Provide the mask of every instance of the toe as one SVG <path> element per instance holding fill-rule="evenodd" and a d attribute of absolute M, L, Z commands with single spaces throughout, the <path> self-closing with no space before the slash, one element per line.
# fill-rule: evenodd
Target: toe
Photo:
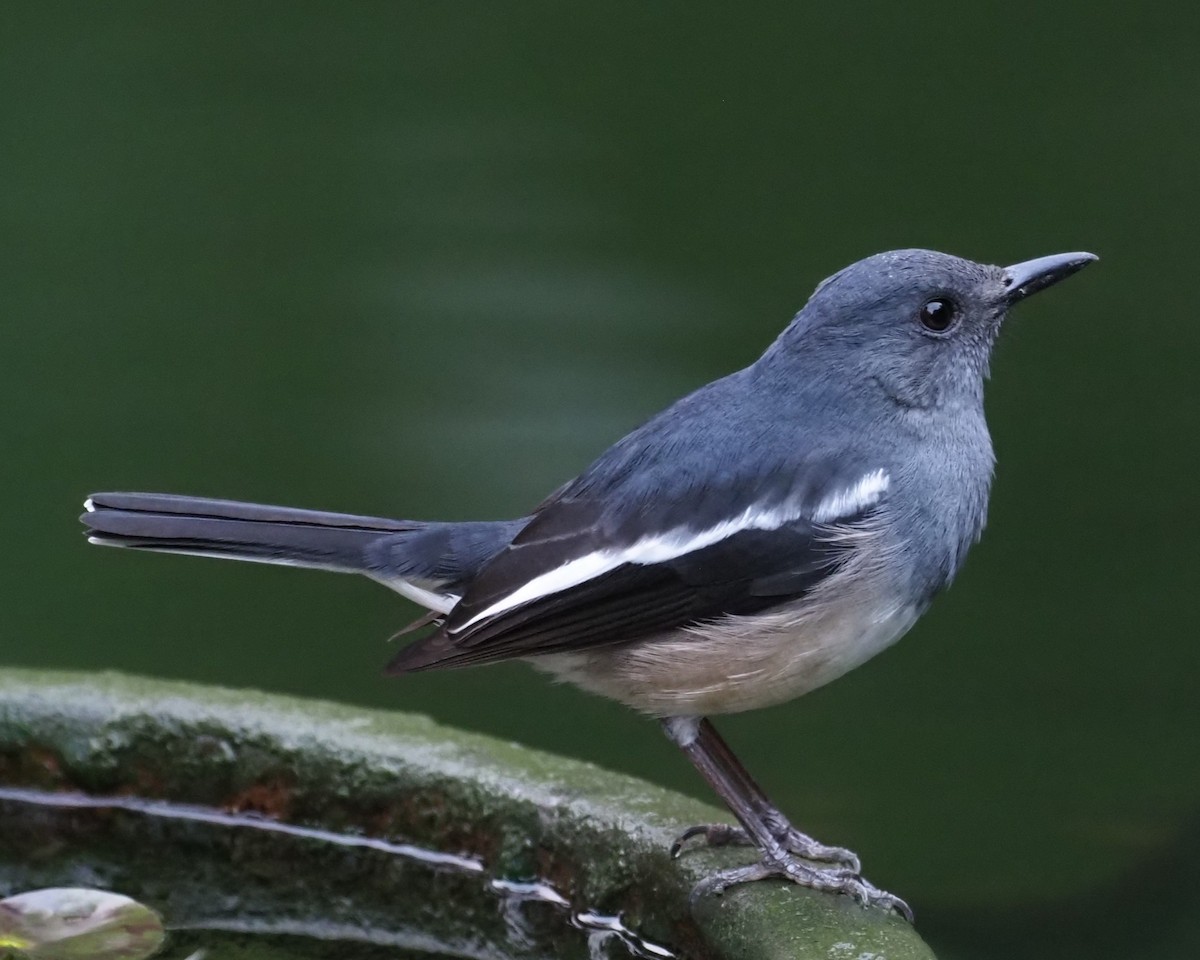
<path fill-rule="evenodd" d="M 857 874 L 861 872 L 861 863 L 859 857 L 852 851 L 845 848 L 825 845 L 793 829 L 784 840 L 786 848 L 791 852 L 806 859 L 818 862 L 833 863 L 845 867 L 850 874 Z"/>
<path fill-rule="evenodd" d="M 733 885 L 773 877 L 786 879 L 798 885 L 824 892 L 845 894 L 865 907 L 871 906 L 897 912 L 911 923 L 913 919 L 912 911 L 903 900 L 877 888 L 867 880 L 847 869 L 815 869 L 797 855 L 780 852 L 776 854 L 767 854 L 759 863 L 718 872 L 700 881 L 693 890 L 691 897 L 692 903 L 707 895 L 718 895 Z"/>

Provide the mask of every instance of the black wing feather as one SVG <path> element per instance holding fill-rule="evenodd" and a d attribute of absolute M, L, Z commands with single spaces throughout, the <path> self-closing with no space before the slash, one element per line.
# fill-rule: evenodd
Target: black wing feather
<path fill-rule="evenodd" d="M 814 516 L 828 496 L 850 489 L 869 473 L 887 467 L 863 450 L 852 422 L 825 418 L 818 445 L 803 427 L 809 414 L 802 383 L 776 383 L 752 366 L 689 395 L 614 445 L 584 472 L 541 505 L 529 523 L 477 573 L 440 629 L 402 651 L 388 668 L 393 672 L 480 663 L 623 643 L 723 616 L 754 613 L 804 594 L 836 568 L 841 551 L 805 518 Z M 795 519 L 773 530 L 744 529 L 706 547 L 658 563 L 621 565 L 592 579 L 507 609 L 504 600 L 536 579 L 597 551 L 620 553 L 652 537 L 685 538 L 691 533 L 714 530 L 746 514 L 773 517 L 775 510 Z M 837 517 L 839 524 L 856 518 Z"/>
<path fill-rule="evenodd" d="M 454 667 L 620 644 L 724 616 L 753 614 L 804 594 L 836 568 L 840 555 L 838 549 L 820 537 L 807 521 L 798 521 L 774 531 L 747 530 L 672 560 L 650 565 L 625 564 L 595 578 L 463 628 L 469 617 L 453 611 L 447 623 L 435 634 L 401 651 L 389 666 L 389 673 L 441 667 Z"/>

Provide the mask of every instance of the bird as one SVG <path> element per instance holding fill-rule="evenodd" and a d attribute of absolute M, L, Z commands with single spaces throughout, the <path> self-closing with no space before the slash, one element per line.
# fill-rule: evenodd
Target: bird
<path fill-rule="evenodd" d="M 159 493 L 94 493 L 81 516 L 90 543 L 364 574 L 423 607 L 426 614 L 399 632 L 418 634 L 385 668 L 393 675 L 522 659 L 550 675 L 654 717 L 739 823 L 702 825 L 685 830 L 670 850 L 677 857 L 689 841 L 757 847 L 757 859 L 702 878 L 692 895 L 718 894 L 732 885 L 775 877 L 913 918 L 907 903 L 867 881 L 855 852 L 821 843 L 794 826 L 768 798 L 717 731 L 710 718 L 779 704 L 823 686 L 887 648 L 904 635 L 955 576 L 984 528 L 995 458 L 982 403 L 993 345 L 1011 307 L 1099 259 L 1087 252 L 1057 254 L 999 267 L 929 250 L 902 249 L 869 256 L 827 277 L 759 359 L 690 393 L 635 429 L 525 515 L 509 520 L 450 522 L 390 519 Z"/>

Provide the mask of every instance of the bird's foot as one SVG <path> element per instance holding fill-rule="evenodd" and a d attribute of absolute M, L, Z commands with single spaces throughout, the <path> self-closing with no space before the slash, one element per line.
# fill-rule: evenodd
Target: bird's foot
<path fill-rule="evenodd" d="M 773 818 L 767 821 L 771 831 L 785 851 L 807 860 L 838 865 L 847 876 L 855 876 L 861 872 L 861 864 L 857 854 L 845 848 L 825 845 L 798 830 L 781 818 Z M 671 857 L 678 857 L 688 841 L 696 837 L 702 837 L 708 846 L 755 846 L 754 841 L 744 829 L 728 824 L 717 823 L 691 827 L 683 832 L 672 844 L 670 851 Z"/>
<path fill-rule="evenodd" d="M 717 872 L 701 881 L 694 889 L 691 895 L 693 901 L 710 894 L 719 895 L 733 885 L 771 878 L 781 878 L 814 890 L 847 895 L 863 906 L 872 906 L 899 913 L 911 924 L 914 919 L 912 911 L 903 900 L 876 887 L 860 875 L 841 868 L 821 869 L 809 865 L 793 854 L 782 852 L 766 853 L 759 863 Z"/>

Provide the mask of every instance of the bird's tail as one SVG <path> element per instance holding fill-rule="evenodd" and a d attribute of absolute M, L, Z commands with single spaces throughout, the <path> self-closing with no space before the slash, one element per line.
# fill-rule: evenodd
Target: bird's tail
<path fill-rule="evenodd" d="M 446 613 L 457 603 L 464 589 L 490 559 L 509 544 L 530 518 L 501 521 L 433 522 L 398 520 L 167 494 L 133 493 L 95 493 L 86 500 L 82 520 L 91 543 L 152 551 L 216 557 L 363 574 L 435 612 Z"/>
<path fill-rule="evenodd" d="M 95 493 L 85 501 L 86 512 L 81 518 L 91 543 L 145 550 L 227 558 L 356 573 L 372 573 L 370 549 L 379 539 L 420 532 L 426 525 L 415 521 L 402 521 L 214 499 L 147 493 Z"/>

